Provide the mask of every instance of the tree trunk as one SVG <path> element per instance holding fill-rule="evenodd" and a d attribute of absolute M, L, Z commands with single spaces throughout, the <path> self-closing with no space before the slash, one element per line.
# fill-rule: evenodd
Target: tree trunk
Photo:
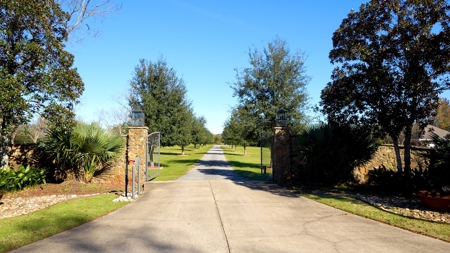
<path fill-rule="evenodd" d="M 398 144 L 398 137 L 391 137 L 393 142 L 396 157 L 398 173 L 402 174 L 400 173 L 404 172 L 402 170 L 402 161 Z"/>
<path fill-rule="evenodd" d="M 410 157 L 411 149 L 410 140 L 411 142 L 412 128 L 412 124 L 411 126 L 407 126 L 405 130 L 404 149 L 404 171 L 405 175 L 409 175 L 411 171 L 411 161 Z"/>
<path fill-rule="evenodd" d="M 246 145 L 244 145 L 244 156 L 246 156 Z"/>
<path fill-rule="evenodd" d="M 185 155 L 184 150 L 184 145 L 180 146 L 182 147 L 182 155 L 184 156 Z"/>
<path fill-rule="evenodd" d="M 10 138 L 8 136 L 0 135 L 0 168 L 7 167 L 8 167 L 9 163 L 8 150 L 9 152 L 9 145 L 11 142 Z"/>
<path fill-rule="evenodd" d="M 149 151 L 150 161 L 150 167 L 153 168 L 154 166 L 154 158 L 153 153 L 154 155 L 154 149 L 155 149 L 153 145 L 151 145 L 150 152 Z"/>
<path fill-rule="evenodd" d="M 19 130 L 19 126 L 17 126 L 17 128 L 16 126 L 11 134 L 10 139 L 10 145 L 14 145 L 14 141 L 15 137 L 17 134 Z"/>

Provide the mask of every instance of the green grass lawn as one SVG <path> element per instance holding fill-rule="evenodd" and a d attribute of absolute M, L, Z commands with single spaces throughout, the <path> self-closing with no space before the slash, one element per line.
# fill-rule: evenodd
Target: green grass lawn
<path fill-rule="evenodd" d="M 72 200 L 57 204 L 42 210 L 18 217 L 8 218 L 0 220 L 0 252 L 5 252 L 31 243 L 91 221 L 117 209 L 127 204 L 123 202 L 113 202 L 112 200 L 118 196 L 110 194 L 105 194 L 91 197 Z"/>
<path fill-rule="evenodd" d="M 160 170 L 160 175 L 156 177 L 153 181 L 163 181 L 174 180 L 186 174 L 190 169 L 194 167 L 197 162 L 212 148 L 212 145 L 208 145 L 199 147 L 199 145 L 195 150 L 193 145 L 185 147 L 185 156 L 181 156 L 181 147 L 177 146 L 171 147 L 163 147 L 160 149 L 161 155 L 160 157 L 161 161 L 161 166 L 164 168 Z"/>
<path fill-rule="evenodd" d="M 246 155 L 244 157 L 244 148 L 240 146 L 235 149 L 231 147 L 227 146 L 221 146 L 224 152 L 224 154 L 227 160 L 232 166 L 235 171 L 242 176 L 249 179 L 254 180 L 267 180 L 271 175 L 271 169 L 267 170 L 267 175 L 261 174 L 260 163 L 261 165 L 261 151 L 259 147 L 247 147 Z M 263 164 L 268 164 L 267 160 L 270 156 L 270 150 L 267 148 L 263 148 Z"/>

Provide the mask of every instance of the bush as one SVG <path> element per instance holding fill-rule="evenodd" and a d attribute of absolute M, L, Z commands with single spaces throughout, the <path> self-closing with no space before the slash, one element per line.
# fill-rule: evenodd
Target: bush
<path fill-rule="evenodd" d="M 425 154 L 424 156 L 430 159 L 429 173 L 432 180 L 432 184 L 428 187 L 438 190 L 442 188 L 450 185 L 450 140 L 447 138 L 442 138 L 435 134 L 431 133 L 433 140 L 434 145 L 435 143 L 435 148 L 431 150 L 430 154 Z"/>
<path fill-rule="evenodd" d="M 334 184 L 348 181 L 352 178 L 351 174 L 354 168 L 363 164 L 369 161 L 378 148 L 377 140 L 372 135 L 370 129 L 359 126 L 343 126 L 324 124 L 320 124 L 308 128 L 299 135 L 298 142 L 298 146 L 299 156 L 303 165 L 302 175 L 305 175 L 305 180 L 330 184 Z"/>
<path fill-rule="evenodd" d="M 49 133 L 48 137 L 44 144 L 46 150 L 49 155 L 49 159 L 54 160 L 59 168 L 64 171 L 72 171 L 77 176 L 83 175 L 86 182 L 88 182 L 92 179 L 95 172 L 107 166 L 110 160 L 120 153 L 125 144 L 122 137 L 105 130 L 95 123 L 90 124 L 78 123 L 70 133 L 59 132 L 55 131 Z"/>
<path fill-rule="evenodd" d="M 16 170 L 9 168 L 4 169 L 0 169 L 0 190 L 13 191 L 20 190 L 28 186 L 32 186 L 40 184 L 46 183 L 46 171 L 41 169 L 30 168 L 29 166 L 25 167 L 21 166 Z"/>
<path fill-rule="evenodd" d="M 430 171 L 420 166 L 416 169 L 412 170 L 409 174 L 402 174 L 392 170 L 387 169 L 383 166 L 372 170 L 368 172 L 369 178 L 369 185 L 375 188 L 376 190 L 388 193 L 402 193 L 411 194 L 419 190 L 424 189 L 429 189 L 433 184 L 433 176 Z"/>

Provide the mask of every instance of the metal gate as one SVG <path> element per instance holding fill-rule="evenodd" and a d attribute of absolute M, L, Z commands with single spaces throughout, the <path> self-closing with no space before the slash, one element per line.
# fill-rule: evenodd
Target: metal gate
<path fill-rule="evenodd" d="M 146 151 L 146 181 L 149 181 L 153 179 L 158 176 L 159 176 L 161 167 L 160 166 L 160 132 L 153 132 L 147 137 L 146 146 L 147 146 Z"/>
<path fill-rule="evenodd" d="M 273 138 L 273 134 L 271 133 L 265 132 L 261 132 L 260 135 L 259 145 L 260 149 L 260 159 L 261 173 L 264 174 L 268 174 L 270 177 L 272 174 L 272 157 L 271 157 Z"/>

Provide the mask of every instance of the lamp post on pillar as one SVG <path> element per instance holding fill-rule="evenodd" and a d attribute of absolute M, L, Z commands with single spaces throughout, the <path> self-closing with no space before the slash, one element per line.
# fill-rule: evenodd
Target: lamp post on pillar
<path fill-rule="evenodd" d="M 138 168 L 137 174 L 139 178 L 137 181 L 139 182 L 145 182 L 144 178 L 141 181 L 141 176 L 145 177 L 145 173 L 141 173 L 140 169 L 141 170 L 146 168 L 144 165 L 145 161 L 144 157 L 146 157 L 146 143 L 148 135 L 148 129 L 145 125 L 145 114 L 142 110 L 134 108 L 131 113 L 130 121 L 128 129 L 129 129 L 128 136 L 129 141 L 128 150 L 128 157 L 138 157 L 141 159 L 135 159 L 135 168 Z M 141 189 L 141 185 L 139 185 L 139 190 Z M 133 187 L 134 187 L 134 181 L 133 182 Z M 133 188 L 133 193 L 135 189 Z M 131 179 L 135 180 L 135 178 Z M 128 167 L 127 170 L 128 173 Z"/>
<path fill-rule="evenodd" d="M 287 128 L 288 122 L 287 111 L 280 109 L 276 115 L 276 126 L 274 129 L 274 137 L 272 157 L 273 165 L 273 178 L 274 182 L 281 186 L 290 186 L 292 183 L 290 163 L 290 134 L 288 126 Z"/>
<path fill-rule="evenodd" d="M 131 117 L 131 121 L 130 125 L 134 127 L 143 127 L 145 126 L 145 122 L 144 121 L 145 115 L 143 111 L 139 109 L 133 109 L 132 112 Z"/>
<path fill-rule="evenodd" d="M 276 127 L 287 127 L 288 122 L 287 115 L 287 111 L 283 110 L 285 109 L 280 109 L 276 114 Z"/>

